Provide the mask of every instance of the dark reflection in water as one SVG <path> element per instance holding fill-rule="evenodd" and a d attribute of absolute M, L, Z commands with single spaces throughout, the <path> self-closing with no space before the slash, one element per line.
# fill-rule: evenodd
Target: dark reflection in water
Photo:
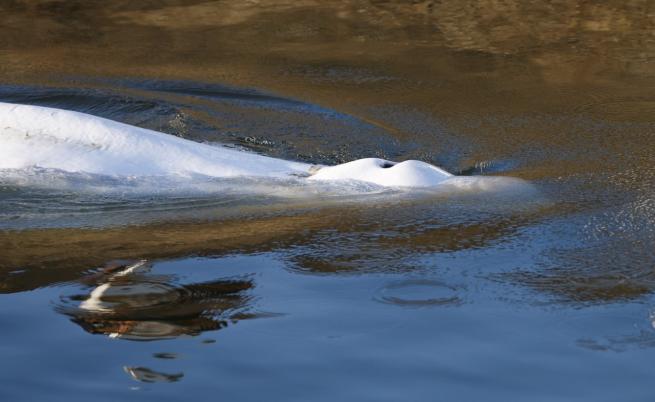
<path fill-rule="evenodd" d="M 153 357 L 160 359 L 174 359 L 178 358 L 178 355 L 174 353 L 164 352 L 159 352 L 154 354 L 153 353 Z"/>
<path fill-rule="evenodd" d="M 180 381 L 184 377 L 184 373 L 168 373 L 160 372 L 150 369 L 146 367 L 131 367 L 125 366 L 124 371 L 128 374 L 135 380 L 140 382 L 151 383 L 160 383 L 162 382 L 167 383 Z"/>
<path fill-rule="evenodd" d="M 176 285 L 171 277 L 156 275 L 147 275 L 150 267 L 146 260 L 127 265 L 121 265 L 105 268 L 102 273 L 83 278 L 82 282 L 96 285 L 88 296 L 73 296 L 57 308 L 59 312 L 70 316 L 71 320 L 90 333 L 107 335 L 112 338 L 142 341 L 170 339 L 186 335 L 198 335 L 205 331 L 218 330 L 241 319 L 253 318 L 257 315 L 246 313 L 248 298 L 246 291 L 253 287 L 253 283 L 246 279 L 227 279 L 211 282 Z"/>

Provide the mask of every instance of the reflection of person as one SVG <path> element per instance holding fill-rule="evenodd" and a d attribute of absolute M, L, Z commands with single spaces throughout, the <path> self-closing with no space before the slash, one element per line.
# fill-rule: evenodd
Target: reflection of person
<path fill-rule="evenodd" d="M 87 332 L 104 334 L 116 338 L 135 340 L 153 340 L 168 339 L 188 335 L 197 335 L 204 331 L 219 329 L 227 325 L 227 321 L 248 318 L 252 316 L 242 312 L 248 299 L 243 293 L 253 287 L 252 281 L 242 278 L 183 285 L 174 284 L 171 276 L 149 275 L 151 267 L 145 260 L 132 264 L 109 266 L 98 274 L 85 278 L 83 282 L 98 284 L 76 308 L 60 308 L 61 312 L 68 315 Z"/>

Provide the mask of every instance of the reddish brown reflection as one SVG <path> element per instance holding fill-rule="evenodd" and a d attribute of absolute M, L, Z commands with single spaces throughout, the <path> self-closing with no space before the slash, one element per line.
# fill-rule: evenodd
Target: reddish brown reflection
<path fill-rule="evenodd" d="M 81 279 L 86 282 L 95 282 L 89 294 L 69 298 L 68 302 L 59 306 L 58 311 L 71 317 L 72 321 L 88 332 L 95 334 L 103 334 L 113 338 L 141 341 L 170 339 L 185 336 L 194 336 L 206 331 L 217 330 L 242 319 L 253 318 L 258 315 L 246 312 L 248 301 L 248 291 L 254 287 L 253 281 L 246 278 L 230 278 L 200 283 L 176 284 L 173 277 L 149 274 L 151 264 L 146 261 L 139 261 L 105 268 L 98 274 Z"/>

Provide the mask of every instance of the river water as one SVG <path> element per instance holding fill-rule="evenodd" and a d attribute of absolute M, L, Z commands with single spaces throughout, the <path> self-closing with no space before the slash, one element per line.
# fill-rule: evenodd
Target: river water
<path fill-rule="evenodd" d="M 652 362 L 655 357 L 655 140 L 655 5 L 647 1 L 493 1 L 479 0 L 395 2 L 375 1 L 149 1 L 7 0 L 0 3 L 0 101 L 40 105 L 80 111 L 192 139 L 310 163 L 334 164 L 373 155 L 393 160 L 420 159 L 458 174 L 508 176 L 529 181 L 530 194 L 407 193 L 364 186 L 336 191 L 254 180 L 173 182 L 113 178 L 32 170 L 0 173 L 0 399 L 5 400 L 176 400 L 208 397 L 239 401 L 559 400 L 652 401 Z"/>

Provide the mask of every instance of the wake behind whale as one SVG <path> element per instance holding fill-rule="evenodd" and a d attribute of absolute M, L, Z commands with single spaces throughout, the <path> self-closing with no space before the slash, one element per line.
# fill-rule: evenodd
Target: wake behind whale
<path fill-rule="evenodd" d="M 23 186 L 56 186 L 64 181 L 76 180 L 83 185 L 85 179 L 102 177 L 104 187 L 147 182 L 155 189 L 159 183 L 177 187 L 183 183 L 238 179 L 250 188 L 244 192 L 267 191 L 267 186 L 257 186 L 267 182 L 291 184 L 295 188 L 313 189 L 333 185 L 343 188 L 344 183 L 351 188 L 379 189 L 463 191 L 486 191 L 515 186 L 521 182 L 515 179 L 486 177 L 458 177 L 425 162 L 411 160 L 398 163 L 376 158 L 366 158 L 334 166 L 322 166 L 273 158 L 223 146 L 200 143 L 155 131 L 137 127 L 82 113 L 45 107 L 5 103 L 0 103 L 0 182 Z"/>

